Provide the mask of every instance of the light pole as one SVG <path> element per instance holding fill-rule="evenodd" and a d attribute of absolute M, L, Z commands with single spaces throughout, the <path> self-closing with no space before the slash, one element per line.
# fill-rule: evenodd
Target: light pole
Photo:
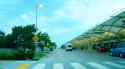
<path fill-rule="evenodd" d="M 42 8 L 44 6 L 42 4 L 38 3 L 35 5 L 35 9 L 36 19 L 36 31 L 37 29 L 38 17 L 38 8 Z M 37 35 L 37 30 L 36 33 L 34 37 L 33 36 L 33 40 L 36 40 L 34 41 L 35 45 L 35 53 L 38 53 L 37 48 L 38 50 L 38 43 L 39 37 Z"/>
<path fill-rule="evenodd" d="M 37 3 L 36 5 L 36 12 L 35 10 L 36 14 L 36 30 L 37 28 L 37 18 L 38 14 L 36 13 L 38 12 L 37 9 Z"/>
<path fill-rule="evenodd" d="M 37 3 L 35 7 L 36 7 L 35 14 L 36 12 L 36 29 L 37 29 L 38 17 L 38 8 L 42 8 L 44 6 L 42 4 L 38 3 Z"/>

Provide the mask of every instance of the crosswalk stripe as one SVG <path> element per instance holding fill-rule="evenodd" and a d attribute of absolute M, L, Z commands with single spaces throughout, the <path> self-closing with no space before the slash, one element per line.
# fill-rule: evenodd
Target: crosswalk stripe
<path fill-rule="evenodd" d="M 61 63 L 55 63 L 53 69 L 64 69 L 63 64 Z"/>
<path fill-rule="evenodd" d="M 44 69 L 45 65 L 46 64 L 38 64 L 32 69 Z"/>
<path fill-rule="evenodd" d="M 111 69 L 107 67 L 99 64 L 95 62 L 87 62 L 88 64 L 98 69 Z"/>
<path fill-rule="evenodd" d="M 120 63 L 125 64 L 125 61 L 117 61 Z"/>
<path fill-rule="evenodd" d="M 69 63 L 76 69 L 85 69 L 87 68 L 78 63 Z"/>
<path fill-rule="evenodd" d="M 116 67 L 121 68 L 125 68 L 125 66 L 123 65 L 111 62 L 103 62 L 106 64 Z"/>

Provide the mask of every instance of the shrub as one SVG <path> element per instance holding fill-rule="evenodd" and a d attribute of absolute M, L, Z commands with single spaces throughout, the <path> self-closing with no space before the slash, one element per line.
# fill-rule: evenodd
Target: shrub
<path fill-rule="evenodd" d="M 32 59 L 33 60 L 38 60 L 46 55 L 45 54 L 44 52 L 39 52 L 37 53 L 36 53 Z"/>
<path fill-rule="evenodd" d="M 0 60 L 14 60 L 15 59 L 15 55 L 13 53 L 5 52 L 1 52 L 0 55 Z"/>
<path fill-rule="evenodd" d="M 32 49 L 26 49 L 25 51 L 25 55 L 27 59 L 32 59 L 34 55 L 34 53 Z"/>
<path fill-rule="evenodd" d="M 20 47 L 15 51 L 14 55 L 15 54 L 16 59 L 21 60 L 25 59 L 25 52 L 24 48 Z"/>
<path fill-rule="evenodd" d="M 27 47 L 26 51 L 24 48 L 20 47 L 16 50 L 18 51 L 15 51 L 15 53 L 16 59 L 21 60 L 28 59 L 32 59 L 34 55 L 34 53 L 32 49 L 28 49 Z"/>

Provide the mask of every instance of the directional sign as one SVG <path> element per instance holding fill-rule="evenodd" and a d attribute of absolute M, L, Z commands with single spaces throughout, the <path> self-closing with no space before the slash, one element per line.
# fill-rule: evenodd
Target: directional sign
<path fill-rule="evenodd" d="M 39 38 L 38 36 L 34 36 L 33 39 L 35 42 L 38 42 Z"/>

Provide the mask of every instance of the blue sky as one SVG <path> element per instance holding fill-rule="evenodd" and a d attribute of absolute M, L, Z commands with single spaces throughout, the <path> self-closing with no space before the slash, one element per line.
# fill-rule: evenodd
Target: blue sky
<path fill-rule="evenodd" d="M 34 24 L 35 22 L 35 7 L 36 3 L 40 3 L 44 6 L 42 8 L 38 8 L 38 27 L 39 31 L 48 32 L 52 40 L 56 42 L 59 46 L 60 45 L 74 38 L 83 33 L 89 29 L 101 23 L 105 19 L 108 17 L 109 17 L 116 12 L 124 8 L 125 8 L 125 0 L 0 0 L 0 20 L 0 30 L 1 30 L 7 33 L 11 33 L 11 28 L 14 26 L 22 25 L 24 26 L 28 24 Z"/>

